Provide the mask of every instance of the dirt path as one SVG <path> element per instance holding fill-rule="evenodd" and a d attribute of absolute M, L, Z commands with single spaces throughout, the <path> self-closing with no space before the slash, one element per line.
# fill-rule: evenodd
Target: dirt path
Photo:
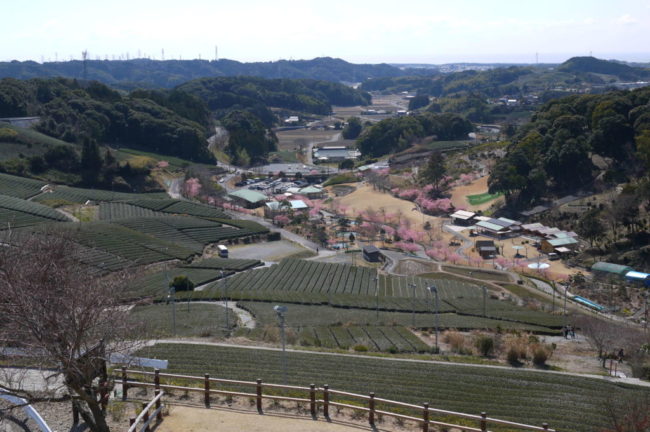
<path fill-rule="evenodd" d="M 226 409 L 209 409 L 180 406 L 173 406 L 169 415 L 155 431 L 162 432 L 174 432 L 178 431 L 193 432 L 209 432 L 213 431 L 228 432 L 289 432 L 293 431 L 298 432 L 308 431 L 313 432 L 342 432 L 354 430 L 374 430 L 369 427 L 350 423 L 327 422 L 324 418 L 313 420 L 308 417 L 300 417 L 293 415 L 277 413 L 268 413 L 261 415 L 256 413 L 237 411 Z"/>

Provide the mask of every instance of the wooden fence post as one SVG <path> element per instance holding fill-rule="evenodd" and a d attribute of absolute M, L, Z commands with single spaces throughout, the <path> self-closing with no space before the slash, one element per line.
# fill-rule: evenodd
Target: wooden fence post
<path fill-rule="evenodd" d="M 262 413 L 262 381 L 261 379 L 257 379 L 257 385 L 256 389 L 257 397 L 256 396 L 257 402 L 257 408 L 258 412 Z"/>
<path fill-rule="evenodd" d="M 324 384 L 323 389 L 323 410 L 324 416 L 325 418 L 329 418 L 329 386 L 326 384 Z"/>
<path fill-rule="evenodd" d="M 310 384 L 310 409 L 312 417 L 315 418 L 317 414 L 316 411 L 316 397 L 315 384 L 311 383 L 313 384 Z"/>
<path fill-rule="evenodd" d="M 161 401 L 162 398 L 158 398 L 155 404 L 156 410 L 158 411 L 157 416 L 157 421 L 160 422 L 163 420 L 162 412 L 161 408 L 160 410 L 162 404 Z M 156 397 L 160 394 L 161 390 L 157 388 L 154 392 L 154 393 Z"/>
<path fill-rule="evenodd" d="M 126 368 L 124 365 L 122 368 L 122 399 L 124 402 L 127 398 L 128 385 L 127 382 L 127 375 Z"/>
<path fill-rule="evenodd" d="M 73 424 L 76 425 L 79 423 L 79 412 L 75 403 L 74 398 L 72 401 L 72 408 L 73 420 Z"/>
<path fill-rule="evenodd" d="M 154 368 L 154 382 L 155 388 L 156 390 L 160 390 L 160 378 L 159 373 L 160 375 L 160 369 L 156 368 L 155 370 Z"/>
<path fill-rule="evenodd" d="M 204 402 L 206 407 L 210 407 L 210 377 L 208 373 L 206 373 L 204 377 Z"/>
<path fill-rule="evenodd" d="M 149 414 L 146 403 L 142 403 L 142 407 L 144 412 L 143 421 L 144 423 L 148 422 L 149 418 Z M 150 429 L 148 423 L 147 425 L 144 430 L 146 431 L 144 432 L 150 432 Z"/>
<path fill-rule="evenodd" d="M 423 432 L 428 432 L 429 430 L 429 403 L 423 403 L 423 421 L 422 428 Z"/>
<path fill-rule="evenodd" d="M 129 426 L 133 426 L 133 425 L 135 422 L 135 418 L 133 417 L 132 416 L 129 420 Z"/>
<path fill-rule="evenodd" d="M 487 419 L 486 421 L 487 416 L 486 412 L 481 412 L 481 416 L 482 418 L 480 421 L 480 427 L 481 431 L 487 431 Z"/>
<path fill-rule="evenodd" d="M 369 395 L 370 399 L 369 400 L 369 424 L 374 425 L 375 423 L 375 393 L 370 391 Z"/>
<path fill-rule="evenodd" d="M 548 430 L 549 426 L 548 427 L 548 423 L 543 423 L 542 426 L 544 430 Z"/>

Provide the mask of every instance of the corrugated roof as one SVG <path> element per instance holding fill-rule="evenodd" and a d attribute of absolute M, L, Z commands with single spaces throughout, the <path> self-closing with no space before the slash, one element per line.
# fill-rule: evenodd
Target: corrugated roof
<path fill-rule="evenodd" d="M 480 221 L 475 225 L 489 230 L 496 231 L 505 231 L 506 227 L 493 223 L 490 221 Z"/>
<path fill-rule="evenodd" d="M 604 262 L 601 261 L 594 264 L 591 268 L 592 271 L 599 271 L 611 273 L 616 274 L 623 275 L 633 270 L 631 267 L 612 263 Z"/>
<path fill-rule="evenodd" d="M 291 208 L 295 210 L 300 209 L 304 209 L 309 208 L 308 205 L 301 200 L 293 200 L 291 201 L 290 202 Z"/>
<path fill-rule="evenodd" d="M 630 279 L 639 280 L 643 280 L 650 279 L 650 274 L 641 272 L 634 271 L 630 271 L 625 274 L 626 278 Z"/>
<path fill-rule="evenodd" d="M 267 199 L 266 195 L 259 192 L 247 189 L 241 189 L 230 193 L 228 195 L 242 199 L 251 203 L 256 203 L 260 201 L 263 201 Z"/>
<path fill-rule="evenodd" d="M 307 186 L 307 187 L 300 189 L 298 193 L 303 194 L 308 194 L 321 193 L 322 191 L 323 190 L 313 186 Z"/>
<path fill-rule="evenodd" d="M 565 237 L 567 238 L 560 238 L 548 240 L 547 239 L 548 243 L 554 247 L 558 247 L 563 246 L 576 244 L 579 242 L 573 238 L 569 237 Z"/>
<path fill-rule="evenodd" d="M 466 220 L 471 218 L 475 216 L 475 213 L 467 211 L 461 210 L 457 210 L 456 212 L 451 215 L 451 218 L 461 219 Z"/>

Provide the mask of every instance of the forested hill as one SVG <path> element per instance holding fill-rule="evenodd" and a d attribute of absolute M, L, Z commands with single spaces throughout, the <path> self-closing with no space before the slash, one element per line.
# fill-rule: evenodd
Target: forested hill
<path fill-rule="evenodd" d="M 227 77 L 225 78 L 203 78 L 180 85 L 177 89 L 200 98 L 206 103 L 210 109 L 218 113 L 235 105 L 242 107 L 251 108 L 261 105 L 265 106 L 315 114 L 328 115 L 331 110 L 331 105 L 351 106 L 358 105 L 368 105 L 371 101 L 370 95 L 366 93 L 341 84 L 307 79 L 267 79 L 251 77 Z M 261 118 L 267 124 L 269 119 Z"/>
<path fill-rule="evenodd" d="M 306 78 L 336 82 L 360 82 L 370 78 L 410 75 L 431 74 L 432 70 L 420 69 L 405 70 L 385 64 L 353 64 L 340 59 L 324 57 L 310 60 L 281 60 L 273 62 L 261 62 L 245 63 L 224 59 L 216 61 L 198 60 L 167 60 L 161 61 L 144 59 L 124 60 L 87 60 L 85 76 L 83 62 L 79 60 L 60 62 L 47 62 L 42 64 L 31 61 L 20 62 L 16 61 L 0 63 L 0 78 L 7 77 L 26 79 L 41 77 L 63 77 L 81 79 L 96 80 L 114 87 L 129 90 L 135 88 L 171 88 L 197 78 L 221 76 L 253 76 L 265 78 Z"/>
<path fill-rule="evenodd" d="M 80 82 L 63 78 L 47 79 L 17 80 L 8 78 L 0 80 L 0 117 L 40 116 L 41 120 L 35 128 L 40 132 L 63 141 L 80 143 L 87 140 L 96 142 L 141 148 L 158 153 L 177 156 L 193 161 L 212 162 L 214 158 L 207 148 L 206 136 L 211 120 L 205 104 L 199 99 L 183 92 L 175 91 L 157 94 L 138 92 L 125 96 L 98 82 Z"/>
<path fill-rule="evenodd" d="M 629 91 L 616 91 L 598 95 L 578 95 L 554 100 L 542 106 L 530 122 L 518 131 L 504 158 L 499 161 L 493 169 L 489 179 L 490 190 L 504 192 L 511 204 L 525 207 L 549 196 L 572 193 L 580 189 L 591 189 L 599 186 L 609 187 L 626 182 L 633 182 L 647 176 L 650 168 L 650 87 Z M 600 169 L 593 163 L 600 159 Z"/>
<path fill-rule="evenodd" d="M 632 67 L 628 65 L 612 61 L 603 60 L 592 57 L 574 57 L 561 64 L 558 68 L 559 71 L 573 73 L 588 73 L 610 75 L 616 76 L 622 80 L 634 80 L 650 78 L 650 72 L 646 69 L 636 67 Z"/>

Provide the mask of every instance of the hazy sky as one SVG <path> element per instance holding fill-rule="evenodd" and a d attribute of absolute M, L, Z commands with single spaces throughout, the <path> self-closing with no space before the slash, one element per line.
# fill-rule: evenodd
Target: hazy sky
<path fill-rule="evenodd" d="M 508 61 L 517 62 L 534 62 L 537 51 L 540 62 L 560 62 L 572 56 L 592 54 L 597 57 L 650 62 L 650 0 L 369 0 L 323 1 L 295 0 L 187 0 L 183 1 L 115 0 L 104 1 L 88 0 L 5 0 L 2 7 L 0 60 L 46 60 L 80 58 L 83 50 L 88 49 L 90 58 L 146 55 L 160 60 L 163 48 L 165 58 L 195 58 L 214 59 L 217 45 L 219 57 L 243 61 L 268 61 L 280 59 L 308 59 L 320 56 L 339 57 L 352 62 L 419 62 L 423 63 Z"/>

